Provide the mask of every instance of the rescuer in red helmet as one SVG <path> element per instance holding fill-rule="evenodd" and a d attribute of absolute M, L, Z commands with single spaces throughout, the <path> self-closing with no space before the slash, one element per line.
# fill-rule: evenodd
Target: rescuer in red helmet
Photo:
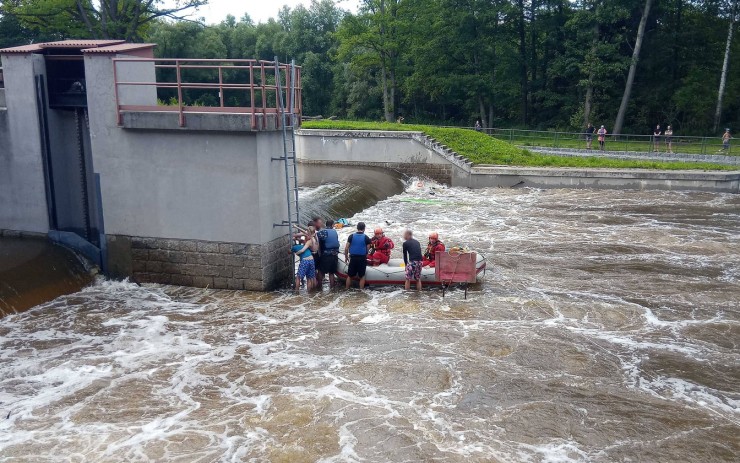
<path fill-rule="evenodd" d="M 372 266 L 377 266 L 383 264 L 387 264 L 389 261 L 391 256 L 391 252 L 394 247 L 394 243 L 390 238 L 386 237 L 382 228 L 379 227 L 374 230 L 374 235 L 371 241 L 371 251 L 368 257 L 368 264 Z"/>
<path fill-rule="evenodd" d="M 445 252 L 445 245 L 439 240 L 439 236 L 437 232 L 432 232 L 429 236 L 429 240 L 424 257 L 423 262 L 423 266 L 428 267 L 435 267 L 436 251 Z"/>

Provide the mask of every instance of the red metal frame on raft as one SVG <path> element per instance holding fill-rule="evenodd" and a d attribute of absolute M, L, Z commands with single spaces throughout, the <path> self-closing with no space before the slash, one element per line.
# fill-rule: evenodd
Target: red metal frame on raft
<path fill-rule="evenodd" d="M 291 65 L 270 61 L 247 59 L 226 60 L 218 59 L 169 59 L 147 58 L 113 58 L 114 93 L 116 102 L 118 126 L 122 125 L 124 111 L 159 112 L 178 112 L 180 128 L 185 126 L 185 113 L 214 113 L 251 115 L 251 128 L 257 130 L 257 113 L 262 115 L 262 129 L 266 129 L 266 120 L 268 113 L 277 115 L 280 113 L 278 91 L 286 91 L 286 109 L 293 107 L 293 114 L 299 122 L 302 112 L 302 90 L 301 67 L 295 66 L 295 82 L 291 85 Z M 142 105 L 122 105 L 120 99 L 120 90 L 121 86 L 152 86 L 156 89 L 177 89 L 178 106 Z M 176 69 L 176 82 L 156 82 L 120 81 L 118 65 L 122 63 L 153 63 L 155 71 L 159 69 Z M 196 106 L 184 106 L 183 101 L 183 89 L 219 90 L 219 107 Z M 218 74 L 218 82 L 183 82 L 182 73 L 186 69 L 197 69 L 216 70 Z M 224 102 L 224 90 L 241 90 L 248 93 L 250 98 L 250 106 L 226 106 Z M 223 83 L 223 72 L 225 70 L 248 70 L 249 75 L 248 83 Z M 261 91 L 261 105 L 255 105 L 255 91 Z M 274 106 L 268 104 L 268 93 L 274 93 Z M 275 84 L 267 85 L 267 77 L 273 77 Z M 255 72 L 259 72 L 259 84 L 255 83 Z M 276 117 L 276 128 L 280 127 L 280 118 Z M 276 77 L 279 68 L 280 82 Z M 290 91 L 292 85 L 295 95 Z"/>
<path fill-rule="evenodd" d="M 481 266 L 477 268 L 477 253 L 464 253 L 467 257 L 472 256 L 472 262 L 473 268 L 458 272 L 458 269 L 454 269 L 453 273 L 460 276 L 456 278 L 449 279 L 449 275 L 446 279 L 440 279 L 440 271 L 435 267 L 435 281 L 425 281 L 423 285 L 430 286 L 440 286 L 449 285 L 453 283 L 476 283 L 478 275 L 486 271 L 488 262 L 484 260 Z M 366 285 L 388 286 L 401 285 L 405 284 L 405 272 L 403 278 L 398 280 L 366 280 Z M 347 279 L 347 274 L 339 271 L 336 273 L 339 278 L 343 280 Z M 436 259 L 445 259 L 439 257 L 443 252 L 437 252 Z M 359 281 L 359 278 L 355 277 L 353 281 Z M 445 252 L 446 256 L 449 257 L 449 254 Z"/>

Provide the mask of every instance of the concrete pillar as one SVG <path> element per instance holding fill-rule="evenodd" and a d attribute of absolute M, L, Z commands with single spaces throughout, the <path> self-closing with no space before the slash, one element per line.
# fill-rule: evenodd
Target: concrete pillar
<path fill-rule="evenodd" d="M 49 219 L 46 192 L 46 187 L 36 93 L 35 76 L 46 74 L 43 56 L 32 54 L 2 54 L 2 61 L 5 89 L 5 109 L 0 109 L 0 229 L 45 233 L 49 232 Z"/>

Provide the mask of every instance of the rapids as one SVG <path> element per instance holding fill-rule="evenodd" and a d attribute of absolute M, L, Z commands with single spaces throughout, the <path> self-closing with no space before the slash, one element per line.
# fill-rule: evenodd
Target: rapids
<path fill-rule="evenodd" d="M 287 291 L 259 294 L 99 281 L 88 288 L 2 320 L 0 328 L 0 461 L 143 462 L 151 461 L 354 462 L 583 462 L 587 461 L 732 462 L 740 457 L 740 196 L 702 193 L 566 190 L 471 190 L 411 188 L 369 205 L 351 219 L 386 224 L 386 233 L 395 239 L 409 226 L 421 236 L 434 229 L 447 244 L 465 244 L 486 254 L 492 268 L 465 301 L 462 291 L 409 293 L 393 288 L 296 294 Z M 302 198 L 315 206 L 322 193 L 308 189 Z"/>

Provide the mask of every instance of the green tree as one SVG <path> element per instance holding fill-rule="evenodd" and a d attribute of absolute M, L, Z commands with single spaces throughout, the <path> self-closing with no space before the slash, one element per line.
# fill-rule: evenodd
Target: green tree
<path fill-rule="evenodd" d="M 123 39 L 128 41 L 141 40 L 153 21 L 166 18 L 180 20 L 188 18 L 199 7 L 207 4 L 207 0 L 183 0 L 173 3 L 162 0 L 3 0 L 0 4 L 0 11 L 5 15 L 16 16 L 23 26 L 45 33 L 58 34 L 64 37 L 108 39 Z"/>

